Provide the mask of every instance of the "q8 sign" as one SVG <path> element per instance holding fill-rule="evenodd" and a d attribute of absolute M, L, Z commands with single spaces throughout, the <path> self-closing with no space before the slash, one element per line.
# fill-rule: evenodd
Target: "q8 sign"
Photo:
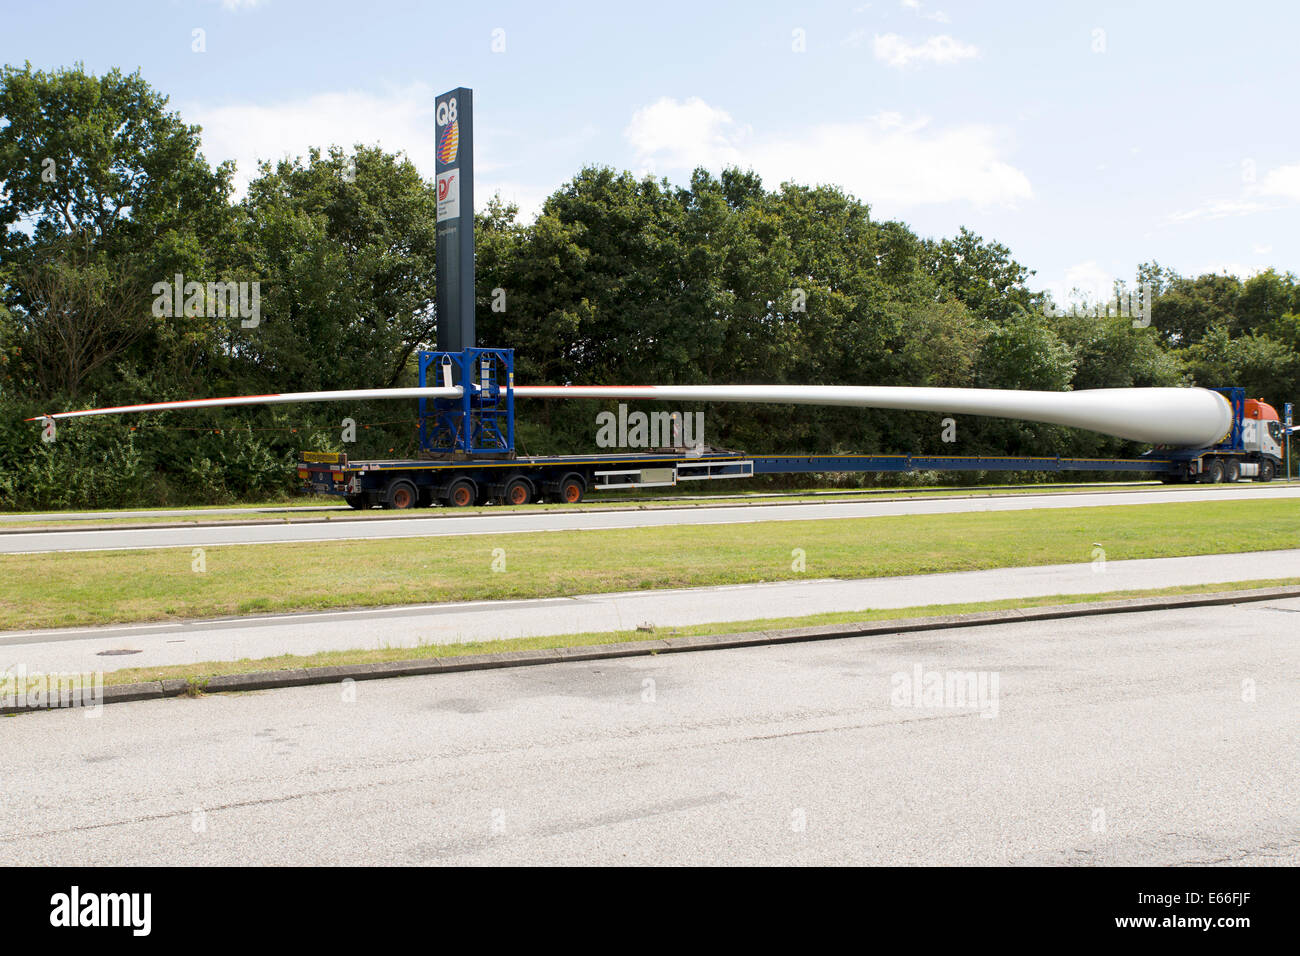
<path fill-rule="evenodd" d="M 460 201 L 461 177 L 457 161 L 460 145 L 460 127 L 458 105 L 458 97 L 453 93 L 438 101 L 436 106 L 437 150 L 436 170 L 437 206 L 436 220 L 440 223 L 448 219 L 454 219 L 460 217 Z"/>
<path fill-rule="evenodd" d="M 472 90 L 459 87 L 437 97 L 435 107 L 437 268 L 438 350 L 458 352 L 474 345 L 474 196 Z"/>

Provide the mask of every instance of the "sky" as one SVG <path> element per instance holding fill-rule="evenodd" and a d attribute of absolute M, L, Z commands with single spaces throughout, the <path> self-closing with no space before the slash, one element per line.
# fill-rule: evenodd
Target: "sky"
<path fill-rule="evenodd" d="M 476 202 L 500 193 L 531 219 L 547 196 L 589 163 L 651 173 L 684 185 L 696 166 L 753 168 L 771 189 L 784 181 L 837 185 L 870 205 L 874 219 L 900 219 L 924 237 L 951 236 L 963 226 L 1008 246 L 1017 260 L 1037 272 L 1030 283 L 1065 301 L 1073 288 L 1097 296 L 1153 258 L 1185 275 L 1224 270 L 1245 277 L 1267 267 L 1300 273 L 1300 128 L 1295 121 L 1300 61 L 1294 54 L 1300 6 L 1288 3 L 935 2 L 919 0 L 823 3 L 720 2 L 592 3 L 425 3 L 388 0 L 122 0 L 114 3 L 0 0 L 0 62 L 49 69 L 83 63 L 90 72 L 137 69 L 188 122 L 202 125 L 203 152 L 210 162 L 234 159 L 241 192 L 261 160 L 305 154 L 311 146 L 370 144 L 405 153 L 432 180 L 435 95 L 461 85 L 474 90 Z"/>

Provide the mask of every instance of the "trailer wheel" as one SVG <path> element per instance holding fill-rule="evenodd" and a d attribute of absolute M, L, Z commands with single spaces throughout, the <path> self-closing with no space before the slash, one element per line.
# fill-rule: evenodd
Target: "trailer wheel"
<path fill-rule="evenodd" d="M 1238 481 L 1240 477 L 1240 464 L 1238 460 L 1234 458 L 1230 458 L 1225 463 L 1223 481 L 1227 483 L 1234 483 Z"/>
<path fill-rule="evenodd" d="M 384 508 L 403 510 L 416 507 L 418 503 L 418 491 L 413 483 L 405 479 L 397 479 L 390 483 L 386 489 L 384 501 Z"/>
<path fill-rule="evenodd" d="M 474 504 L 476 492 L 473 482 L 465 478 L 454 480 L 448 488 L 444 498 L 446 505 L 454 507 L 465 507 Z"/>
<path fill-rule="evenodd" d="M 526 478 L 516 477 L 506 485 L 502 499 L 505 504 L 515 506 L 528 504 L 532 501 L 533 493 L 531 485 Z"/>
<path fill-rule="evenodd" d="M 355 495 L 349 495 L 345 496 L 346 503 L 352 508 L 356 510 L 364 510 L 368 508 L 368 503 L 364 494 L 359 494 Z"/>
<path fill-rule="evenodd" d="M 1258 475 L 1256 480 L 1260 482 L 1269 482 L 1275 477 L 1275 470 L 1273 462 L 1269 460 L 1261 462 Z"/>
<path fill-rule="evenodd" d="M 585 489 L 584 483 L 581 478 L 575 475 L 565 477 L 559 484 L 559 497 L 561 502 L 568 504 L 575 504 L 581 502 Z"/>
<path fill-rule="evenodd" d="M 1214 458 L 1209 461 L 1203 474 L 1203 481 L 1206 483 L 1218 483 L 1224 481 L 1225 470 L 1223 461 L 1218 458 Z"/>

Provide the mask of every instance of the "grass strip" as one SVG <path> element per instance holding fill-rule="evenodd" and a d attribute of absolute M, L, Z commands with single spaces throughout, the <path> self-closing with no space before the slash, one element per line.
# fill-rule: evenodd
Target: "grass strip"
<path fill-rule="evenodd" d="M 1294 501 L 1265 499 L 933 515 L 371 540 L 0 556 L 0 619 L 12 630 L 406 604 L 540 598 L 620 591 L 694 587 L 815 578 L 865 578 L 1072 563 L 1300 548 L 1300 523 Z"/>

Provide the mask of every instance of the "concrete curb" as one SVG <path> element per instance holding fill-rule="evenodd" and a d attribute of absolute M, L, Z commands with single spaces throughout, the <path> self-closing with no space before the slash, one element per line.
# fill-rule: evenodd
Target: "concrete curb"
<path fill-rule="evenodd" d="M 201 693 L 252 691 L 340 682 L 345 679 L 364 680 L 664 654 L 894 634 L 990 625 L 1014 621 L 1035 621 L 1300 598 L 1300 586 L 1131 599 L 811 627 L 632 641 L 619 643 L 338 666 L 317 667 L 216 676 L 192 685 L 189 680 L 175 679 L 103 687 L 103 704 L 183 696 L 196 686 Z M 0 704 L 0 715 L 56 708 Z"/>

